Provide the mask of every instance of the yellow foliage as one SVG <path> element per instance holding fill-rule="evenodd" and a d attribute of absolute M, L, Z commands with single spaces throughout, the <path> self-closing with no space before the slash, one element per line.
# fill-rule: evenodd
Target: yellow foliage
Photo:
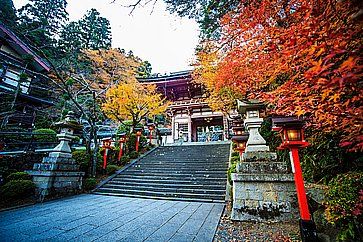
<path fill-rule="evenodd" d="M 116 121 L 132 120 L 134 128 L 144 117 L 151 117 L 155 115 L 163 113 L 167 109 L 168 103 L 163 99 L 161 94 L 157 93 L 156 86 L 148 84 L 146 85 L 141 84 L 136 81 L 131 81 L 126 83 L 120 83 L 110 88 L 106 93 L 106 102 L 102 105 L 102 109 L 109 118 Z"/>

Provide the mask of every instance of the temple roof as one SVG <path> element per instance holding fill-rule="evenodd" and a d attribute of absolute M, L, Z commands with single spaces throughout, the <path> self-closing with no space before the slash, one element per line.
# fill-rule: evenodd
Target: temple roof
<path fill-rule="evenodd" d="M 39 56 L 32 50 L 19 38 L 9 29 L 4 25 L 5 24 L 0 23 L 0 37 L 4 39 L 15 51 L 22 55 L 23 55 L 27 54 L 32 56 L 34 60 L 31 64 L 37 71 L 41 71 L 43 70 L 48 71 L 51 69 L 50 65 Z"/>
<path fill-rule="evenodd" d="M 169 82 L 167 83 L 174 82 L 178 82 L 186 80 L 191 80 L 191 78 L 192 70 L 188 70 L 184 71 L 174 72 L 164 75 L 160 75 L 144 78 L 138 78 L 138 81 L 142 83 L 153 83 L 155 84 Z"/>

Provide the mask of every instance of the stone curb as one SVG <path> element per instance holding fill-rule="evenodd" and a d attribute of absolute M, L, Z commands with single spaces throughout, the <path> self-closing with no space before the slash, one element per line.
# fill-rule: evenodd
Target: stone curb
<path fill-rule="evenodd" d="M 139 157 L 133 160 L 128 164 L 123 167 L 114 174 L 108 177 L 104 180 L 99 183 L 96 187 L 96 188 L 91 191 L 92 194 L 94 192 L 98 189 L 107 183 L 115 177 L 127 169 L 132 166 L 143 158 L 150 154 L 151 153 L 155 150 L 159 148 L 160 147 L 155 147 L 143 154 Z"/>

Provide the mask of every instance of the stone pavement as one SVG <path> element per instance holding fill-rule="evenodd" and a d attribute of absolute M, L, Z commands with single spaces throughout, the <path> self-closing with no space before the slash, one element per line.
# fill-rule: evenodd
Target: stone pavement
<path fill-rule="evenodd" d="M 145 199 L 94 195 L 86 194 L 44 203 L 0 213 L 0 241 L 65 241 L 69 240 L 76 241 L 159 241 L 179 241 L 183 242 L 194 241 L 208 242 L 212 241 L 224 206 L 223 204 Z"/>

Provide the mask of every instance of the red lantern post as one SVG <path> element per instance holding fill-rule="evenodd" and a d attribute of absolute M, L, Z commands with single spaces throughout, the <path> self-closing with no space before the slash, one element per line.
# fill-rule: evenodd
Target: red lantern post
<path fill-rule="evenodd" d="M 282 118 L 272 118 L 273 126 L 272 131 L 279 131 L 282 139 L 282 143 L 277 149 L 290 149 L 290 160 L 291 160 L 298 200 L 300 213 L 300 230 L 303 242 L 317 241 L 317 236 L 315 223 L 313 221 L 310 214 L 305 190 L 301 166 L 300 167 L 300 163 L 298 149 L 306 147 L 310 144 L 305 141 L 304 137 L 303 126 L 303 120 L 295 117 L 286 117 Z"/>
<path fill-rule="evenodd" d="M 121 156 L 122 158 L 123 150 L 123 146 L 126 141 L 126 135 L 127 134 L 123 133 L 121 134 L 120 135 L 120 139 L 118 140 L 120 149 L 118 156 L 118 160 L 120 163 Z"/>
<path fill-rule="evenodd" d="M 244 151 L 245 151 L 246 145 L 249 135 L 248 133 L 242 133 L 238 135 L 233 135 L 232 140 L 238 146 L 234 149 L 238 151 L 241 158 Z"/>
<path fill-rule="evenodd" d="M 136 134 L 136 144 L 135 149 L 137 153 L 139 149 L 139 147 L 140 137 L 142 133 L 142 129 L 141 128 L 137 128 L 136 130 L 135 128 Z"/>
<path fill-rule="evenodd" d="M 102 139 L 104 151 L 103 162 L 104 160 L 103 165 L 103 169 L 106 169 L 107 163 L 107 157 L 108 151 L 111 147 L 111 143 L 112 139 L 110 138 L 105 138 L 103 139 Z"/>
<path fill-rule="evenodd" d="M 232 129 L 233 131 L 233 135 L 231 139 L 237 146 L 235 149 L 235 150 L 239 151 L 239 154 L 242 159 L 242 155 L 245 150 L 247 141 L 248 141 L 249 134 L 244 131 L 243 121 L 241 119 L 237 119 L 235 120 L 234 120 Z"/>
<path fill-rule="evenodd" d="M 155 128 L 155 127 L 154 123 L 150 123 L 146 126 L 148 126 L 149 134 L 149 143 L 151 146 L 152 142 L 152 132 Z"/>

